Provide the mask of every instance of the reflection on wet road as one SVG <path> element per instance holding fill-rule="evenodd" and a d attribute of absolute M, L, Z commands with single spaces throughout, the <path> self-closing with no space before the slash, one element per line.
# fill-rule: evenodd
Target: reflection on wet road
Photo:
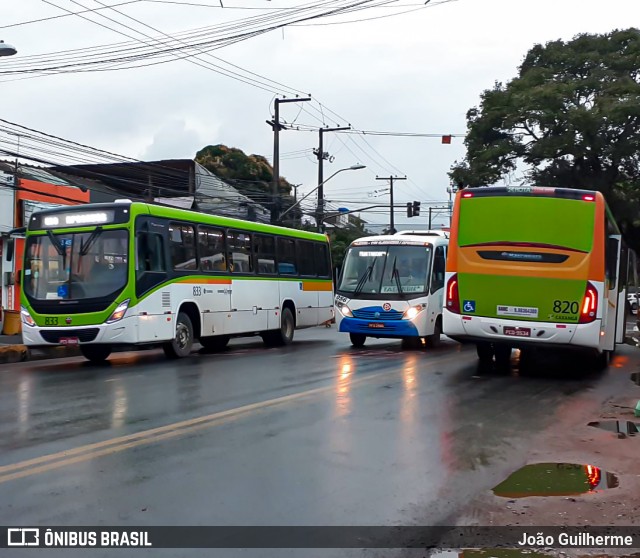
<path fill-rule="evenodd" d="M 577 401 L 606 380 L 606 376 L 592 375 L 564 378 L 521 373 L 516 365 L 509 373 L 477 372 L 475 352 L 449 341 L 437 350 L 402 351 L 398 342 L 372 341 L 365 349 L 355 350 L 333 329 L 318 328 L 297 333 L 297 341 L 289 347 L 265 350 L 258 341 L 235 341 L 224 354 L 196 354 L 178 362 L 169 362 L 157 351 L 115 354 L 106 366 L 94 366 L 77 359 L 23 363 L 0 373 L 0 521 L 38 524 L 339 525 L 435 524 L 451 520 L 463 504 L 480 492 L 489 491 L 522 465 L 527 449 L 527 435 L 546 427 L 567 402 Z M 624 366 L 616 373 L 630 374 Z"/>

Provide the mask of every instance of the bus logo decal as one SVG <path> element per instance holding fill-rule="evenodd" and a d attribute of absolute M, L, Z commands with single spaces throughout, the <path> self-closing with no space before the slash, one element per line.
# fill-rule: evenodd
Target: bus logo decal
<path fill-rule="evenodd" d="M 463 303 L 463 311 L 469 313 L 475 312 L 476 310 L 476 301 L 474 300 L 465 300 Z"/>
<path fill-rule="evenodd" d="M 380 312 L 375 311 L 377 312 L 374 313 L 374 317 L 377 318 L 381 317 L 380 316 Z"/>
<path fill-rule="evenodd" d="M 391 309 L 391 304 L 387 302 L 383 304 L 383 310 L 386 311 L 390 311 Z"/>

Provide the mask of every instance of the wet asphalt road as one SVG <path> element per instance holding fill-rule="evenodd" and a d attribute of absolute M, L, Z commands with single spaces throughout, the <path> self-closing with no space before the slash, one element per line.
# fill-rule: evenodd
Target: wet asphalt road
<path fill-rule="evenodd" d="M 544 366 L 525 374 L 514 368 L 509 373 L 487 372 L 478 377 L 475 351 L 447 340 L 436 350 L 402 350 L 398 341 L 370 341 L 364 349 L 355 349 L 332 327 L 298 331 L 293 346 L 266 350 L 258 339 L 235 340 L 223 354 L 196 354 L 181 361 L 167 361 L 160 351 L 115 354 L 106 365 L 91 365 L 80 359 L 63 359 L 1 366 L 0 376 L 0 525 L 429 525 L 454 523 L 468 500 L 497 484 L 525 462 L 529 435 L 552 426 L 555 414 L 562 411 L 563 403 L 584 401 L 616 380 L 611 374 L 568 374 L 558 378 L 553 370 Z"/>

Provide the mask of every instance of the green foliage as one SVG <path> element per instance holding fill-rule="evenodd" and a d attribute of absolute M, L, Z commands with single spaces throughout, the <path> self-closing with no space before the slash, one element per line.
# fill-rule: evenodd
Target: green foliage
<path fill-rule="evenodd" d="M 628 28 L 601 35 L 582 34 L 566 42 L 560 40 L 534 46 L 527 54 L 519 69 L 517 76 L 505 85 L 498 83 L 482 93 L 480 106 L 467 111 L 466 158 L 456 163 L 449 174 L 453 181 L 464 186 L 492 185 L 511 173 L 524 169 L 526 181 L 541 185 L 598 190 L 604 194 L 629 243 L 638 251 L 640 244 L 640 30 Z"/>
<path fill-rule="evenodd" d="M 273 173 L 273 169 L 265 157 L 258 155 L 246 155 L 242 150 L 219 144 L 205 147 L 196 153 L 195 161 L 217 176 L 234 186 L 237 190 L 265 207 L 270 208 L 271 204 L 271 197 Z M 292 185 L 281 176 L 278 184 L 281 200 L 281 207 L 285 208 L 293 204 L 293 199 L 291 195 Z"/>
<path fill-rule="evenodd" d="M 331 250 L 332 263 L 334 267 L 339 268 L 342 266 L 347 249 L 351 242 L 369 234 L 365 229 L 362 221 L 358 219 L 354 225 L 342 228 L 334 228 L 330 234 Z"/>

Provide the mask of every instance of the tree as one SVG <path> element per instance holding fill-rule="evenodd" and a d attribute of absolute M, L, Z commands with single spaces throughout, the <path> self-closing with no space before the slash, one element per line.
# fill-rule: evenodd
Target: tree
<path fill-rule="evenodd" d="M 456 163 L 449 174 L 453 181 L 463 187 L 495 184 L 502 178 L 523 169 L 525 182 L 542 185 L 597 190 L 603 193 L 619 223 L 627 240 L 635 250 L 640 249 L 640 30 L 627 28 L 600 35 L 582 34 L 567 42 L 559 40 L 535 46 L 529 51 L 519 68 L 518 75 L 505 85 L 498 83 L 482 93 L 480 106 L 470 109 L 467 114 L 466 158 Z"/>
<path fill-rule="evenodd" d="M 367 236 L 368 232 L 366 231 L 364 221 L 358 218 L 351 224 L 345 227 L 336 227 L 330 232 L 331 253 L 332 261 L 334 268 L 341 268 L 348 246 L 355 240 L 362 237 Z"/>
<path fill-rule="evenodd" d="M 214 174 L 232 185 L 240 192 L 265 207 L 270 208 L 272 201 L 272 189 L 273 169 L 266 158 L 260 155 L 247 155 L 241 150 L 237 148 L 231 148 L 221 144 L 206 146 L 196 153 L 195 161 L 202 165 Z M 291 206 L 294 202 L 291 196 L 292 185 L 284 178 L 280 177 L 278 185 L 280 196 L 281 207 L 285 208 Z M 291 216 L 295 218 L 300 213 L 293 210 Z"/>

